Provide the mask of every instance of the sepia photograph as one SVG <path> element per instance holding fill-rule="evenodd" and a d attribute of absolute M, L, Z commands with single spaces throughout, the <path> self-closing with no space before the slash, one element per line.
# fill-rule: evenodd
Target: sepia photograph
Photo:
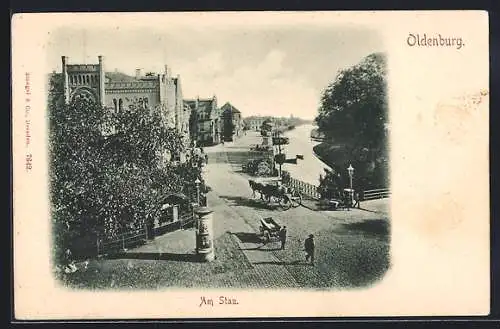
<path fill-rule="evenodd" d="M 80 289 L 119 289 L 179 287 L 311 289 L 342 289 L 372 285 L 382 278 L 390 265 L 389 245 L 390 236 L 388 163 L 387 66 L 383 43 L 376 31 L 342 27 L 331 30 L 295 27 L 220 29 L 215 36 L 213 31 L 145 29 L 129 29 L 119 26 L 109 31 L 88 26 L 81 29 L 69 27 L 51 32 L 48 55 L 51 67 L 48 98 L 51 214 L 53 225 L 54 273 L 63 285 Z"/>
<path fill-rule="evenodd" d="M 112 13 L 17 15 L 13 56 L 14 74 L 14 152 L 16 208 L 14 254 L 19 296 L 17 310 L 26 316 L 57 318 L 229 316 L 339 316 L 485 312 L 489 286 L 489 237 L 487 104 L 488 88 L 487 17 L 478 12 L 432 13 L 207 13 Z M 64 296 L 38 314 L 39 302 L 27 301 L 26 296 L 53 294 Z M 456 33 L 438 23 L 445 17 L 453 18 Z M 450 295 L 457 285 L 467 290 L 459 299 Z M 63 305 L 69 302 L 86 307 L 69 310 Z M 39 271 L 40 284 L 31 281 L 33 270 Z M 475 177 L 463 173 L 474 167 Z M 140 300 L 141 308 L 129 309 Z"/>

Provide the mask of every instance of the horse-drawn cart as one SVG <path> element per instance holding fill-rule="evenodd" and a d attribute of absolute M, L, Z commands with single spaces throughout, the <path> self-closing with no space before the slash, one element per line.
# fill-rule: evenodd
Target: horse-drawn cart
<path fill-rule="evenodd" d="M 302 197 L 298 191 L 294 188 L 290 188 L 282 184 L 280 180 L 270 180 L 258 182 L 254 180 L 250 179 L 249 184 L 252 190 L 253 195 L 255 198 L 255 192 L 260 193 L 260 199 L 268 202 L 269 203 L 273 203 L 277 202 L 284 210 L 288 210 L 292 207 L 298 207 L 302 202 Z"/>
<path fill-rule="evenodd" d="M 261 224 L 259 228 L 260 230 L 261 235 L 264 240 L 264 242 L 268 242 L 271 238 L 274 238 L 279 239 L 279 232 L 281 228 L 281 225 L 275 221 L 272 217 L 268 217 L 264 218 L 260 219 Z"/>

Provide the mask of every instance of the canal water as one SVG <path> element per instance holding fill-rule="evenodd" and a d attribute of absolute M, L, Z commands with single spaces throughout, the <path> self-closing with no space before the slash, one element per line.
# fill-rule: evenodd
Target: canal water
<path fill-rule="evenodd" d="M 288 158 L 292 158 L 299 154 L 304 156 L 303 160 L 298 159 L 296 164 L 283 164 L 282 169 L 290 172 L 292 177 L 317 186 L 319 185 L 319 178 L 320 174 L 324 174 L 324 169 L 330 169 L 330 167 L 316 157 L 313 151 L 313 147 L 320 143 L 311 140 L 310 136 L 311 132 L 315 127 L 310 124 L 299 126 L 292 130 L 286 132 L 284 135 L 289 138 L 289 144 L 284 146 L 284 154 L 285 152 Z"/>

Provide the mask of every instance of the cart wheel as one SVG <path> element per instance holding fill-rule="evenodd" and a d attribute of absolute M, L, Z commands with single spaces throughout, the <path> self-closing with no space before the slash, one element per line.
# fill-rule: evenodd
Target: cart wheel
<path fill-rule="evenodd" d="M 302 198 L 299 193 L 299 195 L 292 197 L 292 205 L 294 208 L 299 207 L 302 203 Z"/>
<path fill-rule="evenodd" d="M 292 203 L 289 197 L 285 196 L 284 196 L 279 200 L 280 206 L 285 210 L 289 210 L 292 205 Z"/>
<path fill-rule="evenodd" d="M 270 239 L 270 236 L 269 231 L 265 230 L 263 235 L 264 237 L 264 244 L 268 243 Z"/>

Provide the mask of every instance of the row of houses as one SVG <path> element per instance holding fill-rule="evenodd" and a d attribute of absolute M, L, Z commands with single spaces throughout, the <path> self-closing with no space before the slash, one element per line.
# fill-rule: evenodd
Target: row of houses
<path fill-rule="evenodd" d="M 249 116 L 244 119 L 244 125 L 248 130 L 255 131 L 262 131 L 263 124 L 267 123 L 272 125 L 278 129 L 286 130 L 290 127 L 307 122 L 299 118 L 295 118 L 292 114 L 290 117 L 282 117 L 260 116 Z"/>
<path fill-rule="evenodd" d="M 130 76 L 117 72 L 107 72 L 105 68 L 104 57 L 98 55 L 98 62 L 94 64 L 70 64 L 68 56 L 62 56 L 62 73 L 64 84 L 64 92 L 66 103 L 76 98 L 85 98 L 90 99 L 113 111 L 121 111 L 133 106 L 145 109 L 161 111 L 163 119 L 170 127 L 174 128 L 192 144 L 201 145 L 211 145 L 219 143 L 224 140 L 232 140 L 235 136 L 239 136 L 243 128 L 241 112 L 229 103 L 225 103 L 222 107 L 218 107 L 216 96 L 209 98 L 184 99 L 180 75 L 173 76 L 169 68 L 166 64 L 162 73 L 148 72 L 144 74 L 140 69 L 136 70 L 135 76 Z"/>
<path fill-rule="evenodd" d="M 217 96 L 209 98 L 184 99 L 184 104 L 188 107 L 191 112 L 190 121 L 190 139 L 196 142 L 196 145 L 214 145 L 226 141 L 231 141 L 235 138 L 241 136 L 244 127 L 241 112 L 228 102 L 219 108 L 217 102 Z"/>

